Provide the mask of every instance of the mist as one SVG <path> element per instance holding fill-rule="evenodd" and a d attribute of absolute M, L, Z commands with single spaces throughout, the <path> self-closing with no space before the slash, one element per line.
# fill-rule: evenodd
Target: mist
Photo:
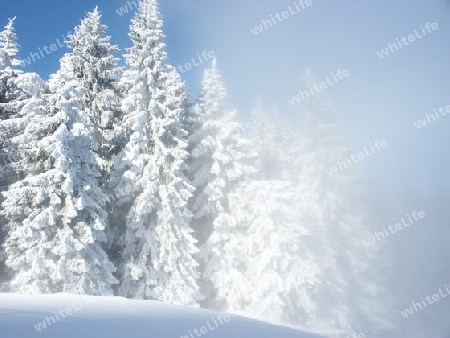
<path fill-rule="evenodd" d="M 445 298 L 405 320 L 399 311 L 450 283 L 448 260 L 450 253 L 448 223 L 450 219 L 448 208 L 450 179 L 446 171 L 449 166 L 448 154 L 450 145 L 449 120 L 444 116 L 418 130 L 414 123 L 450 104 L 447 83 L 450 73 L 448 54 L 450 49 L 448 17 L 450 10 L 449 1 L 397 1 L 393 3 L 382 3 L 378 1 L 352 2 L 325 2 L 313 1 L 312 5 L 255 35 L 251 30 L 276 14 L 294 7 L 294 1 L 251 1 L 216 2 L 198 1 L 181 5 L 169 1 L 165 6 L 174 10 L 173 17 L 182 18 L 197 27 L 190 32 L 170 24 L 169 42 L 172 35 L 183 36 L 182 40 L 189 41 L 191 55 L 204 50 L 214 50 L 223 73 L 229 95 L 227 103 L 231 108 L 237 108 L 242 121 L 247 121 L 256 97 L 260 95 L 266 108 L 276 104 L 282 119 L 301 127 L 297 107 L 289 105 L 288 100 L 306 87 L 301 83 L 306 69 L 311 69 L 320 80 L 341 69 L 348 69 L 351 76 L 321 92 L 331 105 L 354 154 L 375 140 L 387 139 L 389 147 L 359 163 L 365 179 L 376 196 L 372 203 L 376 225 L 380 229 L 396 222 L 414 210 L 423 210 L 427 216 L 419 222 L 385 239 L 383 249 L 391 261 L 390 274 L 385 276 L 398 308 L 396 322 L 403 337 L 439 336 L 450 333 L 448 319 L 450 304 Z M 382 59 L 376 53 L 403 37 L 413 34 L 428 22 L 436 22 L 439 28 Z M 184 77 L 195 95 L 201 71 L 194 71 Z M 184 59 L 172 54 L 174 63 L 183 63 Z"/>

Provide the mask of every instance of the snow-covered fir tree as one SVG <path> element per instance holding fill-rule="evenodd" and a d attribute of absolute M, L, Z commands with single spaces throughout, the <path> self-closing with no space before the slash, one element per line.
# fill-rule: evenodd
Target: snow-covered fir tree
<path fill-rule="evenodd" d="M 22 176 L 22 172 L 19 160 L 21 156 L 16 147 L 10 140 L 21 132 L 26 125 L 27 121 L 21 118 L 19 114 L 22 108 L 31 97 L 36 97 L 46 90 L 46 86 L 36 73 L 24 73 L 18 68 L 21 63 L 18 56 L 19 48 L 14 28 L 15 17 L 8 22 L 4 30 L 0 34 L 0 206 L 4 199 L 3 193 L 14 182 Z M 6 225 L 7 221 L 2 207 L 0 207 L 0 258 L 0 284 L 5 281 L 6 275 L 3 271 L 6 254 L 3 253 L 1 247 L 6 235 L 7 231 Z"/>
<path fill-rule="evenodd" d="M 320 278 L 310 283 L 306 290 L 304 284 L 295 282 L 291 285 L 291 321 L 300 321 L 303 325 L 316 330 L 341 330 L 345 332 L 370 332 L 374 328 L 384 328 L 389 324 L 382 316 L 383 306 L 390 307 L 380 302 L 382 290 L 377 287 L 377 273 L 381 270 L 374 256 L 378 255 L 376 248 L 366 248 L 362 241 L 369 236 L 371 227 L 367 209 L 368 195 L 358 168 L 351 166 L 333 175 L 329 175 L 328 170 L 339 161 L 343 161 L 350 154 L 339 126 L 330 107 L 318 93 L 302 103 L 300 110 L 306 126 L 299 146 L 297 160 L 292 163 L 297 173 L 295 203 L 299 209 L 299 222 L 305 225 L 310 233 L 310 240 L 307 246 L 302 249 L 302 256 L 314 255 L 320 264 L 325 264 L 328 268 L 322 271 Z M 313 302 L 307 306 L 301 306 L 299 299 L 306 294 Z M 306 84 L 316 83 L 312 74 L 307 71 Z M 293 270 L 292 274 L 294 282 L 297 271 Z"/>
<path fill-rule="evenodd" d="M 214 59 L 211 69 L 206 69 L 198 104 L 198 124 L 194 132 L 189 138 L 192 150 L 189 171 L 189 175 L 196 189 L 190 203 L 194 214 L 193 225 L 200 246 L 199 258 L 202 273 L 200 282 L 205 298 L 202 304 L 206 307 L 217 310 L 232 310 L 236 301 L 236 309 L 243 305 L 251 285 L 244 266 L 239 263 L 242 259 L 236 260 L 235 252 L 240 250 L 239 246 L 246 237 L 249 222 L 247 209 L 250 205 L 243 199 L 242 192 L 255 173 L 256 155 L 251 150 L 250 142 L 244 137 L 241 125 L 235 121 L 236 111 L 228 112 L 224 104 L 226 92 Z"/>
<path fill-rule="evenodd" d="M 101 162 L 97 154 L 99 144 L 95 138 L 98 133 L 94 122 L 89 117 L 92 110 L 89 93 L 95 85 L 101 87 L 104 79 L 94 78 L 86 82 L 88 72 L 85 62 L 95 51 L 83 53 L 75 44 L 84 32 L 92 32 L 96 27 L 86 27 L 95 24 L 96 20 L 91 19 L 99 14 L 95 10 L 84 19 L 69 42 L 73 49 L 72 53 L 65 54 L 61 61 L 61 69 L 50 80 L 50 89 L 54 93 L 30 100 L 21 114 L 28 122 L 24 132 L 13 140 L 24 157 L 22 161 L 26 172 L 26 178 L 11 185 L 6 194 L 6 200 L 3 204 L 8 221 L 9 234 L 4 246 L 8 257 L 5 264 L 15 273 L 9 287 L 13 291 L 31 293 L 67 292 L 98 295 L 112 295 L 112 287 L 117 281 L 113 275 L 115 268 L 108 258 L 104 249 L 106 242 L 107 214 L 103 207 L 109 198 L 101 190 L 98 183 L 100 175 L 98 168 Z M 90 37 L 100 39 L 100 35 Z"/>
<path fill-rule="evenodd" d="M 77 26 L 67 42 L 67 46 L 73 50 L 72 57 L 77 76 L 81 86 L 85 89 L 82 100 L 84 120 L 92 126 L 92 136 L 98 145 L 92 150 L 96 153 L 100 175 L 98 179 L 98 183 L 103 192 L 108 193 L 110 177 L 114 157 L 123 146 L 123 140 L 122 129 L 120 128 L 121 116 L 120 106 L 121 96 L 118 81 L 123 69 L 118 66 L 118 59 L 113 54 L 118 51 L 118 47 L 111 44 L 111 37 L 106 34 L 107 26 L 101 23 L 101 14 L 97 7 L 85 17 L 81 25 Z M 102 206 L 112 218 L 110 199 Z M 109 245 L 113 236 L 108 226 L 107 232 Z"/>
<path fill-rule="evenodd" d="M 195 258 L 197 250 L 190 225 L 191 215 L 186 203 L 194 190 L 184 173 L 187 157 L 187 133 L 180 124 L 184 117 L 187 97 L 183 83 L 175 69 L 167 61 L 161 17 L 156 0 L 145 0 L 140 3 L 138 12 L 132 21 L 130 35 L 133 45 L 125 56 L 129 69 L 123 74 L 122 85 L 125 91 L 122 106 L 127 137 L 126 145 L 116 158 L 116 165 L 112 185 L 116 199 L 115 212 L 117 228 L 121 235 L 117 246 L 123 249 L 120 270 L 121 285 L 118 294 L 128 297 L 144 299 L 153 299 L 177 304 L 196 305 L 199 297 L 197 282 L 197 264 Z"/>
<path fill-rule="evenodd" d="M 220 172 L 213 172 L 213 167 L 215 162 L 214 155 L 218 148 L 224 146 L 218 144 L 217 138 L 221 129 L 225 128 L 226 124 L 224 118 L 226 114 L 224 103 L 226 92 L 224 84 L 222 83 L 219 71 L 216 66 L 215 58 L 212 63 L 212 68 L 205 71 L 201 89 L 197 104 L 195 106 L 193 118 L 194 122 L 191 129 L 193 132 L 189 137 L 189 142 L 190 158 L 188 171 L 188 175 L 192 183 L 195 187 L 195 192 L 190 200 L 191 208 L 193 212 L 193 225 L 195 229 L 196 236 L 199 241 L 199 245 L 202 245 L 209 236 L 212 230 L 211 226 L 217 214 L 216 203 L 218 200 L 223 199 L 226 194 L 224 189 L 217 190 L 217 182 L 212 182 L 220 177 Z"/>
<path fill-rule="evenodd" d="M 17 172 L 13 169 L 16 155 L 10 141 L 12 137 L 18 134 L 20 127 L 14 119 L 18 117 L 18 113 L 30 96 L 24 88 L 21 88 L 20 83 L 29 80 L 29 76 L 24 79 L 23 71 L 18 68 L 21 62 L 18 56 L 19 47 L 14 27 L 15 18 L 9 20 L 3 31 L 0 32 L 0 192 L 17 178 Z M 37 80 L 36 86 L 41 84 L 37 76 L 32 80 Z"/>
<path fill-rule="evenodd" d="M 106 167 L 102 172 L 102 179 L 107 180 L 110 164 L 106 160 L 112 157 L 118 145 L 113 143 L 114 133 L 111 129 L 118 124 L 120 117 L 120 93 L 117 83 L 122 70 L 118 65 L 118 59 L 113 54 L 118 51 L 118 47 L 111 44 L 111 37 L 106 35 L 107 27 L 101 23 L 101 14 L 96 7 L 93 12 L 89 13 L 81 25 L 77 26 L 66 45 L 72 49 L 73 59 L 77 58 L 76 63 L 76 70 L 80 83 L 86 90 L 82 103 L 86 121 L 94 126 L 96 140 L 99 144 L 98 152 Z"/>
<path fill-rule="evenodd" d="M 310 238 L 308 230 L 298 222 L 298 210 L 293 203 L 295 192 L 291 183 L 276 178 L 283 177 L 284 149 L 276 149 L 285 141 L 283 125 L 278 121 L 276 111 L 272 115 L 264 114 L 259 100 L 253 114 L 253 144 L 242 138 L 242 132 L 231 114 L 227 114 L 224 105 L 225 89 L 214 61 L 212 70 L 206 70 L 198 106 L 199 115 L 196 130 L 190 138 L 192 153 L 190 175 L 197 189 L 192 200 L 195 230 L 200 243 L 200 260 L 202 273 L 201 287 L 206 296 L 204 306 L 217 310 L 236 312 L 270 320 L 287 320 L 291 304 L 291 288 L 295 282 L 307 286 L 317 280 L 320 273 L 319 264 L 312 255 L 301 255 Z M 305 294 L 297 301 L 311 305 L 312 300 Z M 229 175 L 228 167 L 234 167 L 233 175 Z M 237 146 L 221 146 L 230 142 Z"/>
<path fill-rule="evenodd" d="M 34 107 L 35 100 L 48 91 L 47 85 L 36 73 L 25 73 L 18 76 L 17 83 L 18 86 L 27 96 L 26 100 L 22 100 L 21 105 L 25 106 L 16 114 L 7 119 L 0 120 L 0 138 L 1 142 L 0 161 L 0 192 L 6 191 L 11 184 L 25 176 L 25 169 L 23 165 L 23 154 L 20 150 L 20 144 L 16 144 L 12 141 L 15 137 L 24 131 L 29 121 L 21 115 L 26 115 L 30 107 Z M 6 255 L 3 251 L 2 245 L 6 236 L 8 221 L 5 216 L 2 205 L 4 198 L 3 193 L 0 193 L 0 254 L 2 258 L 0 261 L 0 284 L 6 280 L 6 272 L 2 273 L 4 266 L 3 266 Z"/>
<path fill-rule="evenodd" d="M 23 72 L 17 68 L 22 64 L 18 56 L 19 48 L 15 32 L 14 25 L 15 18 L 12 18 L 0 33 L 0 119 L 6 119 L 16 114 L 20 107 L 19 102 L 20 102 L 19 98 L 24 95 L 17 85 L 17 78 Z"/>
<path fill-rule="evenodd" d="M 318 262 L 314 256 L 304 252 L 305 248 L 311 240 L 310 231 L 298 221 L 299 217 L 297 208 L 292 202 L 294 198 L 294 192 L 291 182 L 276 180 L 254 180 L 240 190 L 239 194 L 246 207 L 240 212 L 245 215 L 246 223 L 237 236 L 233 233 L 234 239 L 239 245 L 225 245 L 231 261 L 235 265 L 231 271 L 244 273 L 245 277 L 244 284 L 231 282 L 228 296 L 230 300 L 228 310 L 272 321 L 288 321 L 288 314 L 292 305 L 291 290 L 293 284 L 302 284 L 305 288 L 318 279 L 321 273 Z M 302 307 L 314 301 L 307 294 L 303 294 L 296 300 Z M 299 324 L 295 320 L 292 324 Z"/>
<path fill-rule="evenodd" d="M 2 122 L 0 129 L 0 133 L 1 140 L 0 147 L 4 147 L 8 148 L 8 140 L 18 133 L 23 125 L 18 124 L 19 120 L 13 121 L 16 118 L 20 118 L 19 112 L 26 103 L 29 98 L 38 96 L 47 90 L 45 82 L 35 73 L 25 73 L 18 67 L 23 64 L 18 55 L 19 51 L 19 47 L 14 27 L 15 18 L 9 20 L 3 31 L 0 32 L 0 122 Z M 5 120 L 11 120 L 10 123 L 4 123 Z"/>
<path fill-rule="evenodd" d="M 14 109 L 11 109 L 11 103 L 17 95 L 17 90 L 15 81 L 19 73 L 16 66 L 20 65 L 20 61 L 17 56 L 18 52 L 18 47 L 16 35 L 13 27 L 15 18 L 12 18 L 0 33 L 0 120 L 4 120 L 9 119 L 11 115 L 14 115 Z M 0 192 L 5 190 L 12 180 L 13 172 L 8 170 L 12 157 L 12 153 L 7 141 L 11 133 L 9 126 L 0 125 Z M 3 243 L 6 232 L 5 226 L 6 222 L 3 213 L 0 213 L 0 245 Z M 4 279 L 4 275 L 3 271 L 4 265 L 4 255 L 2 250 L 0 249 L 0 281 L 1 284 Z M 0 203 L 4 200 L 0 195 Z"/>

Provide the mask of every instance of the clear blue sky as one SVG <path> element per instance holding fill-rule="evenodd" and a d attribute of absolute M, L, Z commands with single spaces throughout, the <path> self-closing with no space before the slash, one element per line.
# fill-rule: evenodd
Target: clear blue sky
<path fill-rule="evenodd" d="M 439 268 L 447 265 L 450 252 L 445 240 L 449 237 L 450 165 L 450 114 L 420 130 L 412 124 L 442 106 L 450 105 L 450 0 L 347 1 L 312 0 L 312 5 L 256 35 L 249 30 L 274 15 L 294 6 L 294 0 L 230 0 L 226 1 L 196 0 L 160 0 L 161 10 L 164 15 L 169 57 L 174 67 L 185 63 L 204 50 L 215 52 L 228 89 L 230 108 L 237 108 L 243 121 L 247 120 L 255 98 L 259 93 L 267 108 L 276 103 L 283 117 L 292 118 L 298 112 L 287 101 L 302 89 L 301 78 L 307 66 L 314 71 L 318 79 L 323 79 L 339 69 L 349 69 L 351 76 L 323 92 L 334 108 L 354 154 L 376 140 L 388 140 L 388 147 L 360 163 L 368 180 L 378 186 L 383 199 L 392 206 L 392 220 L 398 219 L 415 209 L 428 211 L 425 225 L 391 241 L 393 246 L 400 246 L 396 260 L 401 264 L 414 266 L 399 273 L 399 283 L 405 285 L 411 278 L 422 281 L 410 294 L 419 297 L 450 281 L 450 275 Z M 73 28 L 86 13 L 98 5 L 114 42 L 123 49 L 131 44 L 127 36 L 131 14 L 117 15 L 116 10 L 128 3 L 124 0 L 82 0 L 72 1 L 50 0 L 2 0 L 0 7 L 0 25 L 5 26 L 8 17 L 17 16 L 17 30 L 23 57 L 51 43 Z M 397 39 L 412 34 L 428 22 L 436 22 L 440 28 L 382 59 L 375 54 Z M 58 60 L 66 50 L 61 49 L 27 67 L 26 71 L 35 71 L 45 78 L 58 69 Z M 181 75 L 187 82 L 187 87 L 196 94 L 205 64 Z M 409 245 L 400 245 L 408 237 Z"/>

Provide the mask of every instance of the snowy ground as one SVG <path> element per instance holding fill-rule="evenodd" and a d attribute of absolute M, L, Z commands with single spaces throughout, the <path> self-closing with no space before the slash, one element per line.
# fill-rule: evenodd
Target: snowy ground
<path fill-rule="evenodd" d="M 62 294 L 50 295 L 28 296 L 12 294 L 0 294 L 0 338 L 32 338 L 36 337 L 55 338 L 88 338 L 92 337 L 99 338 L 103 337 L 112 338 L 196 338 L 204 336 L 210 338 L 310 338 L 319 336 L 302 332 L 288 328 L 234 315 L 221 314 L 214 312 L 170 305 L 153 301 L 136 301 L 118 297 L 93 297 Z"/>

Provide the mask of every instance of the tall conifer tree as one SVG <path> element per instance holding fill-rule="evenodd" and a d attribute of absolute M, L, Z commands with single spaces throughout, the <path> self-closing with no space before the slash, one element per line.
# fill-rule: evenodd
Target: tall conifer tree
<path fill-rule="evenodd" d="M 191 196 L 193 188 L 184 174 L 187 157 L 187 132 L 182 127 L 181 123 L 185 114 L 187 96 L 184 85 L 175 69 L 167 61 L 161 17 L 156 0 L 145 0 L 140 3 L 138 12 L 132 21 L 129 34 L 133 44 L 125 57 L 129 68 L 124 74 L 122 84 L 125 92 L 122 106 L 127 137 L 126 145 L 117 157 L 114 178 L 112 185 L 116 199 L 116 214 L 124 214 L 125 218 L 117 220 L 118 232 L 123 234 L 119 240 L 119 244 L 123 249 L 122 255 L 120 295 L 134 298 L 159 300 L 179 304 L 196 305 L 199 298 L 197 282 L 197 264 L 194 258 L 197 250 L 190 225 L 191 214 L 187 206 L 187 200 Z"/>

